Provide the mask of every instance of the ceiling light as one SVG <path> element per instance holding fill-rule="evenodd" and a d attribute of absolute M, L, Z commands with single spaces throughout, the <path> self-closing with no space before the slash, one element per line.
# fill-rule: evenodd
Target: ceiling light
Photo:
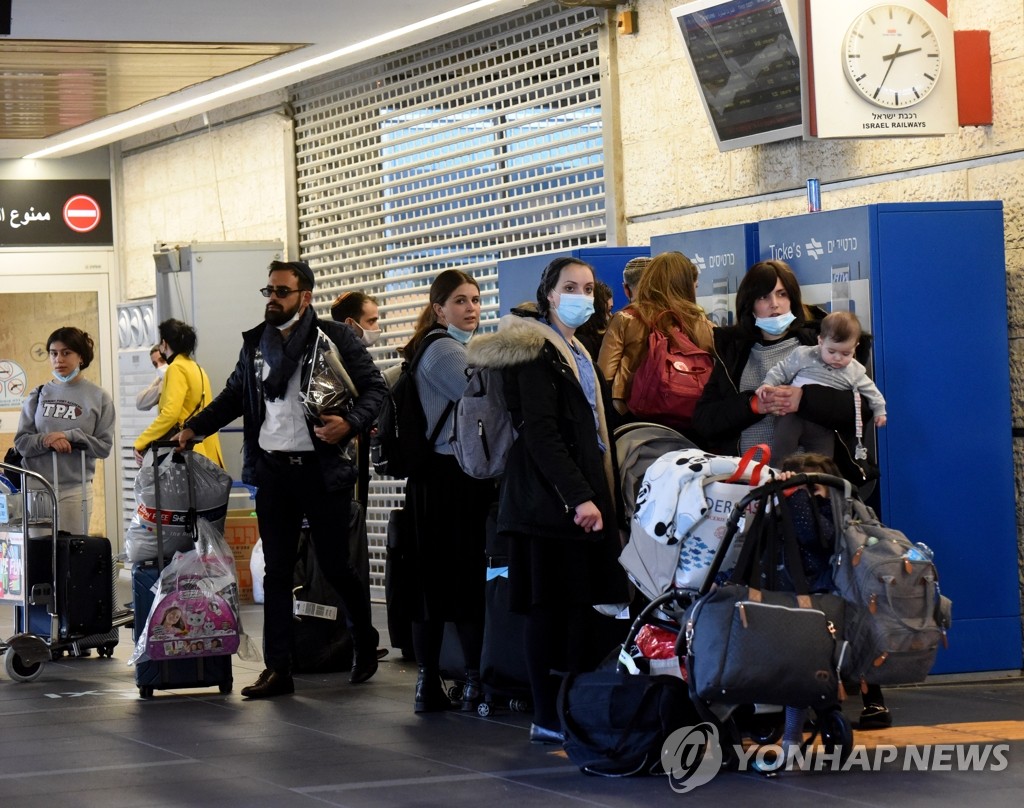
<path fill-rule="evenodd" d="M 499 0 L 476 0 L 476 1 L 327 53 L 232 85 L 152 112 L 143 114 L 95 132 L 25 155 L 22 159 L 34 159 L 55 156 L 81 146 L 103 140 L 111 142 L 113 136 L 144 124 L 153 123 L 241 91 L 252 89 L 290 75 L 321 66 L 343 57 L 401 37 L 436 24 L 471 13 L 501 1 Z"/>

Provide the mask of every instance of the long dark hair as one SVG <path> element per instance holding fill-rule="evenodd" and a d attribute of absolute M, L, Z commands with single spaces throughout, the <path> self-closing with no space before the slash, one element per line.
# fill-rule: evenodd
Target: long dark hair
<path fill-rule="evenodd" d="M 88 368 L 94 357 L 94 342 L 89 334 L 76 327 L 70 326 L 65 326 L 57 329 L 51 333 L 46 342 L 47 352 L 53 342 L 61 342 L 69 349 L 80 355 L 81 359 L 81 369 Z"/>
<path fill-rule="evenodd" d="M 171 318 L 159 324 L 158 329 L 161 339 L 166 342 L 171 351 L 173 356 L 181 354 L 191 358 L 197 346 L 197 335 L 195 329 L 185 322 Z"/>
<path fill-rule="evenodd" d="M 755 324 L 754 305 L 757 299 L 770 293 L 775 287 L 777 282 L 781 282 L 789 297 L 791 305 L 791 312 L 796 319 L 790 328 L 802 326 L 805 319 L 800 287 L 795 275 L 790 267 L 785 262 L 778 260 L 764 260 L 752 265 L 741 281 L 736 296 L 737 324 L 741 331 L 752 338 L 758 338 L 758 330 Z"/>
<path fill-rule="evenodd" d="M 407 360 L 411 360 L 424 336 L 437 325 L 438 321 L 434 308 L 434 303 L 443 306 L 450 296 L 462 285 L 468 283 L 474 285 L 479 292 L 479 284 L 476 279 L 467 273 L 460 270 L 450 269 L 442 272 L 434 279 L 429 291 L 428 302 L 422 311 L 417 322 L 414 334 L 407 344 L 401 349 L 401 353 Z"/>
<path fill-rule="evenodd" d="M 548 319 L 550 311 L 550 303 L 548 296 L 557 284 L 562 270 L 566 267 L 572 265 L 580 265 L 589 269 L 596 281 L 596 273 L 593 266 L 583 260 L 569 256 L 563 256 L 552 260 L 543 270 L 536 295 L 538 311 L 543 318 Z"/>

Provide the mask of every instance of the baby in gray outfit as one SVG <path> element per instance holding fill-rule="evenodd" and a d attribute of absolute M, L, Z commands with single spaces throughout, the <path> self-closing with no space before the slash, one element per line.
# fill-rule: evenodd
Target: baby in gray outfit
<path fill-rule="evenodd" d="M 878 388 L 868 376 L 865 367 L 853 357 L 863 331 L 856 315 L 847 311 L 832 312 L 822 322 L 817 346 L 800 346 L 768 371 L 763 384 L 756 391 L 762 401 L 773 387 L 782 385 L 801 386 L 808 384 L 817 384 L 836 389 L 856 391 L 868 401 L 874 415 L 874 424 L 879 428 L 886 424 L 886 407 L 885 400 Z M 772 458 L 778 461 L 800 450 L 834 456 L 834 431 L 808 421 L 794 413 L 780 417 L 775 425 L 772 446 Z"/>

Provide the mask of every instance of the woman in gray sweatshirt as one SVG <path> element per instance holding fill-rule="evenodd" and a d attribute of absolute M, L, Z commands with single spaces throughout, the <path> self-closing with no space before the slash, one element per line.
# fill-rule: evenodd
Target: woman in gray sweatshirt
<path fill-rule="evenodd" d="M 53 379 L 32 391 L 23 406 L 14 444 L 24 458 L 24 466 L 53 482 L 53 455 L 57 458 L 57 479 L 59 490 L 59 528 L 75 533 L 87 532 L 92 502 L 92 483 L 97 458 L 107 458 L 111 452 L 114 436 L 115 412 L 112 398 L 107 392 L 82 376 L 81 371 L 89 367 L 94 357 L 94 343 L 89 335 L 76 327 L 66 326 L 55 330 L 46 341 Z M 86 457 L 84 480 L 79 450 L 84 450 Z M 83 498 L 86 504 L 84 526 L 82 512 Z"/>

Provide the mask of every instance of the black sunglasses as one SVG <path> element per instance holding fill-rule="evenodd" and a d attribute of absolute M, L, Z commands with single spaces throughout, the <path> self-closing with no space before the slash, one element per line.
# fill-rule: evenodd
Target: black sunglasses
<path fill-rule="evenodd" d="M 301 292 L 303 290 L 297 289 L 291 289 L 287 287 L 279 286 L 275 287 L 271 286 L 258 289 L 264 298 L 270 298 L 272 294 L 279 299 L 285 299 L 293 293 Z"/>

